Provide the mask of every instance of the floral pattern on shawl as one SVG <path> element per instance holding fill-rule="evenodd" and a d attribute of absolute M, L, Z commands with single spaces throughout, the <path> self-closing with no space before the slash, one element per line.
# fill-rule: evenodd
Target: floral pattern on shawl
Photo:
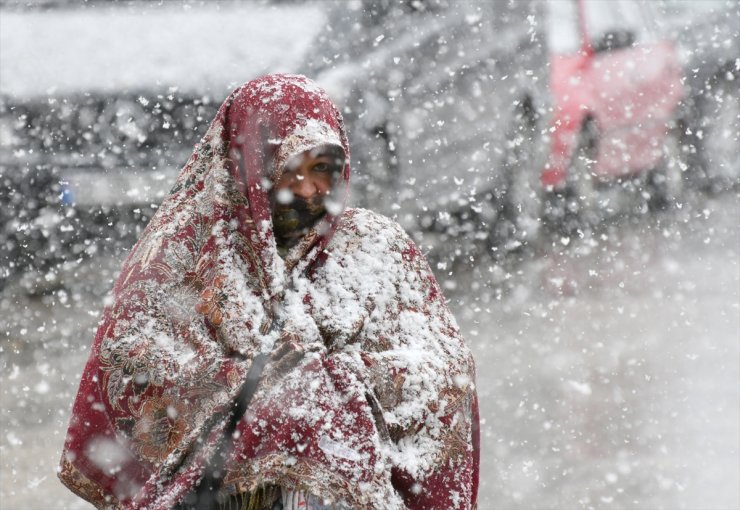
<path fill-rule="evenodd" d="M 395 222 L 364 209 L 350 209 L 344 213 L 338 229 L 325 251 L 325 260 L 306 274 L 295 273 L 285 297 L 287 307 L 317 327 L 326 346 L 278 383 L 261 386 L 239 431 L 240 443 L 228 481 L 234 492 L 253 490 L 264 482 L 304 490 L 358 509 L 391 508 L 470 508 L 475 502 L 477 467 L 474 375 L 472 358 L 445 303 L 437 283 L 421 253 Z"/>
<path fill-rule="evenodd" d="M 349 150 L 341 116 L 322 90 L 302 76 L 271 75 L 250 82 L 231 93 L 125 263 L 113 290 L 113 303 L 105 309 L 80 384 L 61 461 L 60 478 L 70 489 L 100 508 L 169 509 L 194 488 L 221 434 L 230 405 L 256 353 L 268 352 L 284 338 L 298 339 L 307 353 L 302 362 L 287 374 L 272 373 L 268 365 L 254 401 L 239 425 L 239 437 L 227 468 L 225 492 L 252 490 L 265 483 L 298 489 L 356 508 L 469 508 L 475 504 L 477 485 L 477 417 L 472 360 L 422 254 L 394 222 L 370 212 L 350 209 L 337 216 L 328 215 L 283 259 L 278 254 L 272 234 L 268 190 L 290 155 L 320 145 L 342 145 L 346 163 L 334 190 L 344 205 L 348 193 Z"/>

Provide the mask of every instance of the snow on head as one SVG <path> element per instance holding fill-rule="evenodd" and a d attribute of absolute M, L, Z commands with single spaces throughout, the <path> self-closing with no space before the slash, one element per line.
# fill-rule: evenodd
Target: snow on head
<path fill-rule="evenodd" d="M 342 145 L 340 134 L 333 128 L 321 120 L 310 118 L 299 119 L 299 122 L 295 128 L 282 142 L 276 158 L 275 168 L 279 173 L 274 177 L 278 178 L 286 162 L 292 157 L 305 151 L 324 146 L 337 147 L 341 149 Z"/>

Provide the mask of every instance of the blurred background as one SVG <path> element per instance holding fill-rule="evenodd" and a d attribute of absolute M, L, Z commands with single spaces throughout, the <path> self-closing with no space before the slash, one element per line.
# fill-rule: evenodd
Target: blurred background
<path fill-rule="evenodd" d="M 0 501 L 0 509 L 89 508 L 57 482 L 56 469 L 72 402 L 100 313 L 121 264 L 230 90 L 267 72 L 299 72 L 316 79 L 340 106 L 349 130 L 353 165 L 353 205 L 372 208 L 397 219 L 425 251 L 477 360 L 482 423 L 481 509 L 577 508 L 740 509 L 740 63 L 740 4 L 734 0 L 462 0 L 232 1 L 0 0 Z"/>

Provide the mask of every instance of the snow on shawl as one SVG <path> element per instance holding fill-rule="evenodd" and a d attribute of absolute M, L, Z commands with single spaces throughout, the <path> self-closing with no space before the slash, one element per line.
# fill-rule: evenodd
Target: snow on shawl
<path fill-rule="evenodd" d="M 332 194 L 345 207 L 350 172 L 348 143 L 340 114 L 322 90 L 304 76 L 272 74 L 245 84 L 230 95 L 125 263 L 113 290 L 113 304 L 105 309 L 75 401 L 59 474 L 64 485 L 99 508 L 169 509 L 194 488 L 224 426 L 229 407 L 256 353 L 269 351 L 285 339 L 301 342 L 309 354 L 285 376 L 267 370 L 248 412 L 239 424 L 234 453 L 227 466 L 225 493 L 250 491 L 266 483 L 299 489 L 353 508 L 469 508 L 475 505 L 478 479 L 478 428 L 473 363 L 437 283 L 421 253 L 395 222 L 369 211 L 351 208 L 336 215 L 329 213 L 283 259 L 278 255 L 272 231 L 268 193 L 290 156 L 323 145 L 341 146 L 346 162 Z"/>

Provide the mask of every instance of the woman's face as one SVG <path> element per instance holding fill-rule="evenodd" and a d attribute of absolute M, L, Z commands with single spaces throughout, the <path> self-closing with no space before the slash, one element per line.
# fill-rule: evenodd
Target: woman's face
<path fill-rule="evenodd" d="M 298 154 L 287 161 L 280 178 L 274 185 L 271 193 L 272 211 L 274 232 L 279 245 L 292 247 L 326 212 L 325 198 L 330 196 L 343 165 L 343 159 L 335 153 L 322 147 Z"/>
<path fill-rule="evenodd" d="M 274 186 L 274 190 L 278 197 L 278 202 L 282 203 L 289 202 L 294 196 L 307 200 L 325 196 L 330 194 L 336 173 L 342 168 L 337 168 L 337 158 L 325 150 L 319 149 L 307 150 L 291 158 L 286 163 L 282 175 Z M 280 201 L 280 196 L 285 197 Z"/>

